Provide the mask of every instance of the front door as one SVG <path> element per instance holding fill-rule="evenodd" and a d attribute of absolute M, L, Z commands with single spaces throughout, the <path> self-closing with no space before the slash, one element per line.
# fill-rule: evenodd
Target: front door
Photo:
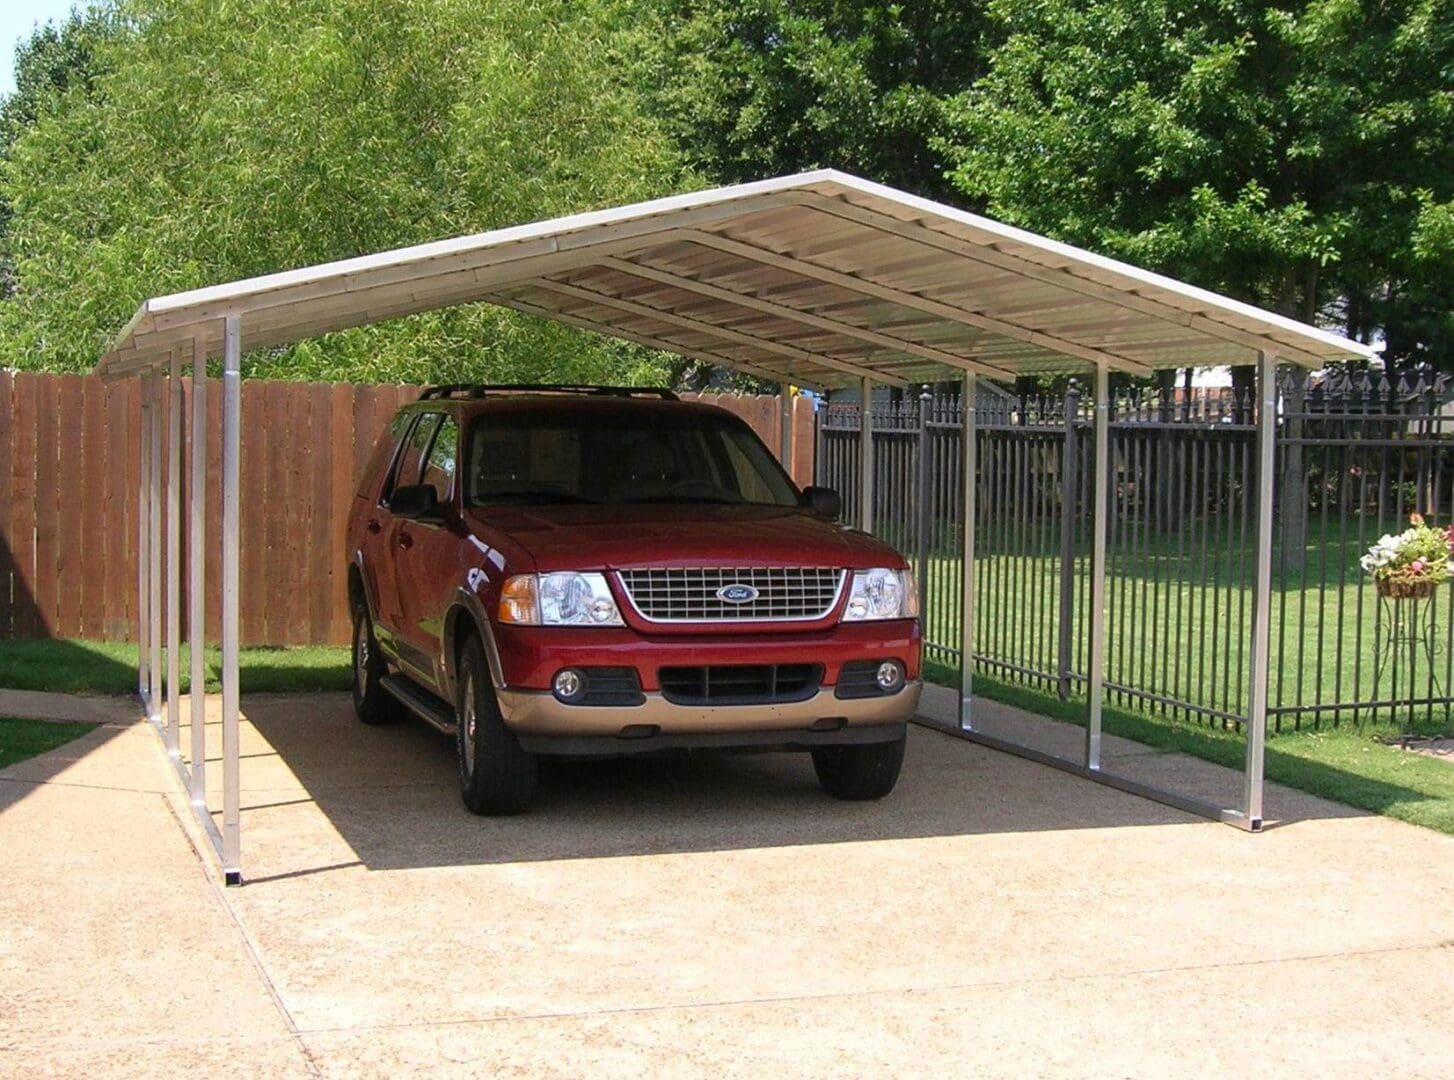
<path fill-rule="evenodd" d="M 440 503 L 445 507 L 442 521 L 398 520 L 395 548 L 396 584 L 399 601 L 398 654 L 415 677 L 441 690 L 445 684 L 441 644 L 444 618 L 460 576 L 462 546 L 466 541 L 460 510 L 456 479 L 459 445 L 459 427 L 454 417 L 444 414 L 424 458 L 419 483 L 433 485 Z"/>
<path fill-rule="evenodd" d="M 386 653 L 404 663 L 408 658 L 401 653 L 401 645 L 407 649 L 407 642 L 400 633 L 402 618 L 399 575 L 400 555 L 404 553 L 402 527 L 409 524 L 388 509 L 393 490 L 398 487 L 418 483 L 424 460 L 440 418 L 439 413 L 422 412 L 407 433 L 393 472 L 384 488 L 381 517 L 375 543 L 379 556 L 375 561 L 374 590 L 376 636 Z"/>

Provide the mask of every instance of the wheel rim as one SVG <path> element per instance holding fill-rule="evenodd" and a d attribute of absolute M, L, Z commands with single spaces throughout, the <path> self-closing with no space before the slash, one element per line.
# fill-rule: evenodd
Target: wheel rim
<path fill-rule="evenodd" d="M 367 697 L 368 668 L 370 657 L 367 618 L 361 615 L 358 620 L 355 642 L 355 688 L 360 697 Z"/>
<path fill-rule="evenodd" d="M 460 725 L 463 767 L 467 776 L 472 774 L 476 733 L 477 718 L 472 674 L 466 673 L 463 686 L 460 716 Z"/>

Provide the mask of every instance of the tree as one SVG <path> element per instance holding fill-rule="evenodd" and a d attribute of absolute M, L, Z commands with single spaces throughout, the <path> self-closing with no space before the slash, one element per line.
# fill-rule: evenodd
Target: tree
<path fill-rule="evenodd" d="M 145 296 L 657 195 L 680 186 L 681 172 L 671 144 L 621 79 L 611 40 L 594 6 L 565 0 L 262 0 L 230 5 L 204 0 L 135 0 L 115 12 L 128 31 L 101 45 L 102 73 L 87 93 L 68 85 L 12 145 L 0 189 L 14 210 L 10 239 L 18 290 L 0 306 L 0 363 L 29 368 L 86 369 Z M 480 304 L 334 334 L 250 359 L 250 372 L 316 378 L 563 380 L 664 377 L 659 355 Z"/>
<path fill-rule="evenodd" d="M 1440 354 L 1454 364 L 1450 337 L 1429 338 L 1427 272 L 1413 244 L 1421 212 L 1454 196 L 1454 110 L 1449 107 L 1449 72 L 1454 69 L 1454 16 L 1449 0 L 1322 0 L 1285 5 L 1256 0 L 1038 0 L 992 0 L 989 11 L 998 29 L 988 73 L 952 105 L 953 133 L 942 141 L 956 185 L 997 217 L 1311 321 L 1340 323 L 1366 340 L 1382 333 L 1394 362 Z"/>
<path fill-rule="evenodd" d="M 101 46 L 122 30 L 110 9 L 92 8 L 84 12 L 74 11 L 63 23 L 42 25 L 16 47 L 14 68 L 15 90 L 0 100 L 0 162 L 9 158 L 11 146 L 69 89 L 90 96 L 105 69 Z M 13 292 L 13 266 L 3 239 L 7 232 L 11 213 L 9 202 L 0 195 L 0 298 Z"/>
<path fill-rule="evenodd" d="M 902 5 L 841 0 L 627 0 L 618 9 L 635 28 L 632 52 L 641 88 L 694 170 L 714 182 L 741 182 L 821 167 L 838 167 L 933 198 L 961 199 L 961 193 L 943 178 L 945 162 L 934 141 L 942 133 L 945 96 L 967 88 L 981 69 L 979 5 L 937 0 Z"/>

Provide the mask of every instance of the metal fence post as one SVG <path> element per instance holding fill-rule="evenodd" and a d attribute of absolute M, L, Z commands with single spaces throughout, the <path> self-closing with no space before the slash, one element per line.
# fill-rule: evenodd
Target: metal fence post
<path fill-rule="evenodd" d="M 1063 700 L 1069 699 L 1071 692 L 1075 574 L 1074 527 L 1078 485 L 1078 449 L 1076 424 L 1080 401 L 1080 391 L 1072 379 L 1065 400 L 1064 441 L 1062 459 L 1060 562 L 1059 586 L 1058 661 L 1059 696 Z"/>

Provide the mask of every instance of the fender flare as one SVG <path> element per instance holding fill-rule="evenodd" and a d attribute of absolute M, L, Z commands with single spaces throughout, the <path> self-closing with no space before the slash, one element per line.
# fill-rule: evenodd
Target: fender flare
<path fill-rule="evenodd" d="M 350 560 L 350 570 L 357 573 L 365 607 L 371 622 L 377 625 L 377 604 L 376 599 L 373 595 L 369 577 L 365 572 L 363 554 L 362 549 L 355 549 Z"/>
<path fill-rule="evenodd" d="M 507 688 L 494 632 L 483 604 L 473 592 L 462 587 L 457 592 L 444 619 L 444 632 L 441 638 L 442 656 L 451 701 L 456 696 L 458 644 L 462 627 L 472 628 L 481 639 L 494 688 L 500 690 Z"/>

